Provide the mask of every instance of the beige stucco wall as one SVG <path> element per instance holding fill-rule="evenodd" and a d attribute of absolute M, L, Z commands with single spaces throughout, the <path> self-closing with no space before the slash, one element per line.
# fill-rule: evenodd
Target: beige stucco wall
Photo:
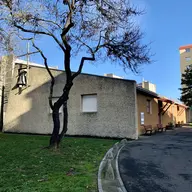
<path fill-rule="evenodd" d="M 140 93 L 137 93 L 137 99 L 138 115 L 138 129 L 139 135 L 144 133 L 144 130 L 142 125 L 141 124 L 141 112 L 144 112 L 144 124 L 147 125 L 151 125 L 155 128 L 157 126 L 158 120 L 158 105 L 157 100 L 152 97 L 147 96 Z M 151 102 L 152 112 L 151 114 L 147 113 L 147 100 L 150 100 Z"/>
<path fill-rule="evenodd" d="M 187 120 L 186 121 L 187 123 L 192 122 L 192 112 L 189 107 L 187 110 L 186 108 L 186 114 Z"/>
<path fill-rule="evenodd" d="M 68 105 L 69 111 L 69 128 L 67 133 L 70 135 L 89 135 L 93 136 L 129 138 L 136 139 L 137 137 L 137 116 L 136 93 L 136 82 L 131 81 L 101 77 L 82 74 L 74 81 L 74 85 L 70 93 L 70 97 Z M 48 103 L 48 99 L 50 79 L 47 71 L 43 68 L 35 67 L 31 67 L 30 70 L 29 82 L 30 86 L 23 90 L 21 94 L 18 94 L 18 87 L 10 92 L 5 118 L 4 131 L 34 133 L 47 134 L 52 132 L 52 119 Z M 86 94 L 93 94 L 97 93 L 98 109 L 97 113 L 81 113 L 81 95 Z M 65 83 L 65 72 L 57 70 L 51 70 L 56 78 L 56 84 L 54 90 L 54 96 L 59 96 L 62 92 L 63 87 Z M 17 70 L 15 70 L 12 87 L 14 87 L 16 83 Z"/>
<path fill-rule="evenodd" d="M 169 123 L 171 122 L 175 124 L 177 124 L 179 122 L 186 123 L 186 109 L 181 106 L 179 106 L 179 111 L 177 110 L 177 106 L 176 104 L 172 104 L 170 107 L 162 117 L 162 122 L 163 126 L 165 126 Z M 167 104 L 164 101 L 163 105 Z"/>
<path fill-rule="evenodd" d="M 176 116 L 175 109 L 176 109 L 175 105 L 171 105 L 168 109 L 164 114 L 165 115 L 161 115 L 161 122 L 164 127 L 167 125 L 169 125 L 167 124 L 171 122 L 174 123 L 175 121 Z M 164 106 L 168 103 L 164 102 L 163 101 L 163 106 L 165 111 L 167 107 Z M 169 103 L 167 106 L 170 105 Z"/>
<path fill-rule="evenodd" d="M 187 117 L 185 116 L 187 116 L 186 111 L 186 109 L 181 107 L 180 107 L 178 112 L 177 115 L 177 124 L 180 120 L 180 123 L 186 123 L 186 121 Z"/>
<path fill-rule="evenodd" d="M 156 128 L 159 123 L 159 119 L 158 112 L 159 112 L 158 107 L 158 100 L 155 98 L 147 96 L 141 93 L 137 93 L 137 98 L 138 116 L 138 134 L 140 135 L 144 133 L 144 130 L 142 125 L 141 124 L 141 112 L 144 112 L 144 124 L 147 125 L 152 125 L 153 128 Z M 164 114 L 161 113 L 161 124 L 165 127 L 169 123 L 171 122 L 175 124 L 179 122 L 186 123 L 186 109 L 181 106 L 179 106 L 179 111 L 177 110 L 177 106 L 176 104 L 172 104 Z M 151 114 L 147 113 L 147 100 L 150 100 L 152 105 L 152 112 Z M 168 103 L 164 102 L 163 101 L 163 106 L 164 106 Z M 164 110 L 165 111 L 167 107 L 165 107 Z"/>

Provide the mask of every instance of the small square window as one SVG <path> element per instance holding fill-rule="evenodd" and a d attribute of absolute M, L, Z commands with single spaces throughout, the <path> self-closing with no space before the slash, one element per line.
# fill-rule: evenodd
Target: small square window
<path fill-rule="evenodd" d="M 186 52 L 190 52 L 190 48 L 186 48 L 185 51 Z"/>
<path fill-rule="evenodd" d="M 91 94 L 89 95 L 82 95 L 81 98 L 81 108 L 82 112 L 97 112 L 97 94 Z"/>
<path fill-rule="evenodd" d="M 191 57 L 186 57 L 185 60 L 187 61 L 191 61 Z"/>

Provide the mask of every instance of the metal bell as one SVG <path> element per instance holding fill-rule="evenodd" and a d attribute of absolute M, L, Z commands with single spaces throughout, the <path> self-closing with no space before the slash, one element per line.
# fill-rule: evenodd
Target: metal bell
<path fill-rule="evenodd" d="M 20 71 L 18 78 L 17 85 L 20 87 L 22 87 L 27 85 L 27 81 L 26 74 L 28 72 L 24 71 Z"/>

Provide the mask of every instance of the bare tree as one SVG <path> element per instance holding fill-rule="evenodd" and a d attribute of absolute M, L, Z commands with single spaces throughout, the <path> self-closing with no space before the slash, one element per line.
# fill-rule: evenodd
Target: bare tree
<path fill-rule="evenodd" d="M 10 33 L 5 32 L 0 26 L 0 53 L 2 54 L 11 53 L 13 51 L 12 38 L 12 34 Z"/>
<path fill-rule="evenodd" d="M 143 36 L 139 27 L 135 25 L 135 17 L 143 13 L 130 4 L 129 0 L 51 0 L 0 0 L 0 20 L 12 27 L 16 29 L 22 34 L 32 35 L 33 39 L 33 45 L 39 52 L 43 58 L 47 70 L 51 78 L 49 101 L 50 106 L 53 111 L 52 115 L 53 121 L 53 130 L 50 141 L 50 147 L 58 148 L 61 140 L 67 131 L 68 117 L 67 103 L 69 98 L 69 94 L 75 78 L 81 73 L 85 61 L 93 61 L 97 58 L 107 58 L 121 65 L 125 69 L 129 69 L 136 73 L 139 66 L 145 63 L 150 63 L 150 55 L 148 45 L 142 44 L 141 41 Z M 43 52 L 36 44 L 35 38 L 39 36 L 47 36 L 53 39 L 65 56 L 63 65 L 66 73 L 66 82 L 63 89 L 63 93 L 55 103 L 52 103 L 52 97 L 55 80 L 48 67 L 47 59 Z M 72 53 L 76 53 L 79 57 L 83 52 L 87 55 L 82 56 L 77 71 L 72 74 L 71 67 L 71 59 Z M 63 126 L 60 134 L 61 125 L 60 127 L 59 110 L 63 105 Z"/>

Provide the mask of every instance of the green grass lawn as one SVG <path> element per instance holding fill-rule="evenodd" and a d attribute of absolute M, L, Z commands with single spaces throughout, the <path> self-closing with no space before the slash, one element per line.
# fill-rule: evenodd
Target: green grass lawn
<path fill-rule="evenodd" d="M 62 143 L 59 151 L 53 151 L 46 149 L 41 149 L 49 144 L 49 136 L 39 136 L 6 134 L 0 133 L 0 192 L 36 192 L 34 191 L 43 192 L 90 192 L 97 191 L 97 173 L 100 162 L 107 150 L 117 141 L 113 140 L 88 138 L 65 138 Z"/>

